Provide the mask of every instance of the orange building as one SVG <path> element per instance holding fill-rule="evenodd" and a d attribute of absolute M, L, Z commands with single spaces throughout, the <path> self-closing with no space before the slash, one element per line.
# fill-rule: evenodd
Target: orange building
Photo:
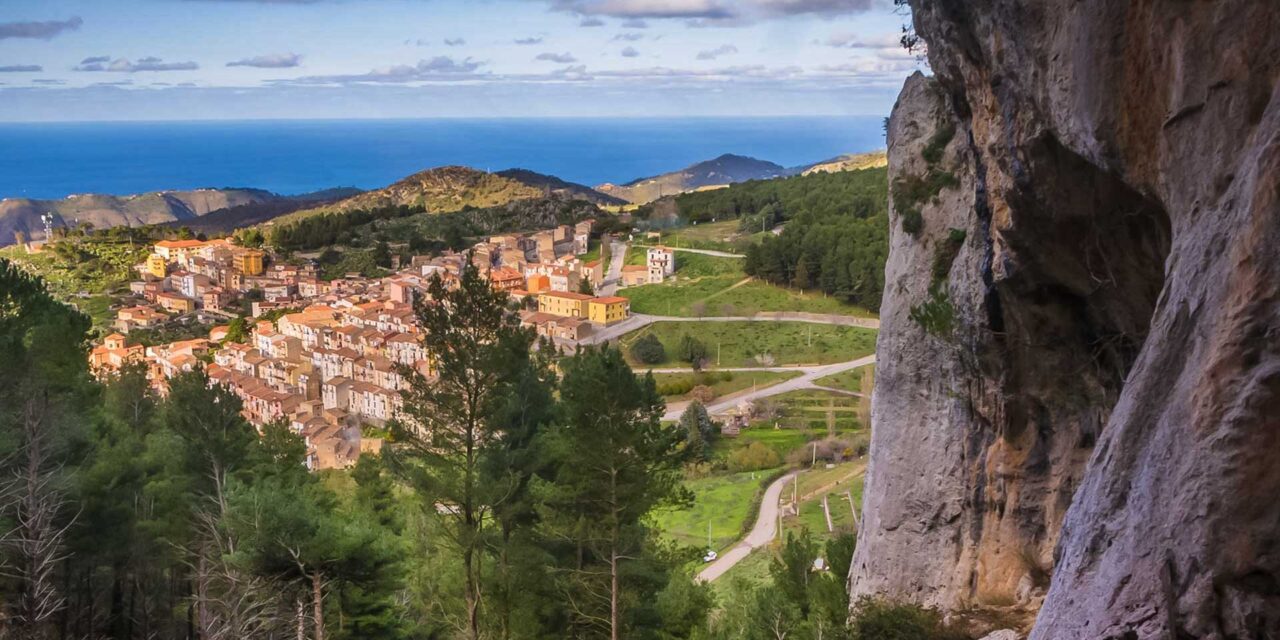
<path fill-rule="evenodd" d="M 518 289 L 523 289 L 525 286 L 525 279 L 522 274 L 514 269 L 506 267 L 500 267 L 490 271 L 489 276 L 493 289 L 501 291 L 510 291 Z"/>

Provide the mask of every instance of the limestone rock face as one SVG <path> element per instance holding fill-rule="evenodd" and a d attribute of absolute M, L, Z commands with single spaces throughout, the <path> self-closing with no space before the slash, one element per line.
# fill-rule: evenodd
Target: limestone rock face
<path fill-rule="evenodd" d="M 912 0 L 916 30 L 928 44 L 934 78 L 909 78 L 890 120 L 891 239 L 872 413 L 874 428 L 863 518 L 851 579 L 851 593 L 909 599 L 950 610 L 995 607 L 1040 611 L 1031 638 L 1277 637 L 1280 633 L 1280 39 L 1280 4 L 1270 0 L 1187 2 L 1179 0 Z"/>

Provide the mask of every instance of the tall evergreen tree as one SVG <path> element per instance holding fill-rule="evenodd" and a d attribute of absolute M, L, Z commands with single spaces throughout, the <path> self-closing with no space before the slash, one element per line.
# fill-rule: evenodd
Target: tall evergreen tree
<path fill-rule="evenodd" d="M 546 439 L 546 451 L 553 466 L 550 479 L 538 486 L 545 518 L 552 534 L 571 541 L 576 550 L 566 570 L 566 602 L 580 628 L 599 630 L 613 640 L 630 635 L 626 608 L 651 599 L 654 593 L 635 590 L 644 583 L 633 578 L 643 574 L 641 563 L 653 563 L 651 552 L 645 548 L 652 541 L 642 519 L 655 507 L 689 500 L 689 496 L 680 484 L 680 469 L 686 457 L 682 429 L 660 422 L 665 406 L 650 375 L 638 379 L 618 349 L 607 347 L 600 349 L 587 348 L 562 362 L 561 417 Z"/>
<path fill-rule="evenodd" d="M 529 374 L 534 335 L 521 327 L 505 293 L 495 291 L 468 261 L 456 288 L 447 287 L 438 277 L 431 281 L 427 294 L 415 303 L 415 310 L 423 337 L 422 344 L 435 371 L 432 380 L 413 370 L 403 370 L 410 387 L 404 393 L 404 416 L 393 424 L 396 443 L 388 454 L 394 470 L 416 491 L 424 509 L 443 513 L 448 524 L 444 531 L 462 563 L 466 637 L 475 639 L 481 635 L 481 615 L 484 602 L 481 562 L 495 511 L 503 509 L 520 494 L 521 473 L 491 474 L 490 457 L 504 455 L 504 436 L 509 432 L 520 438 L 528 424 L 515 424 L 510 413 L 513 395 Z"/>

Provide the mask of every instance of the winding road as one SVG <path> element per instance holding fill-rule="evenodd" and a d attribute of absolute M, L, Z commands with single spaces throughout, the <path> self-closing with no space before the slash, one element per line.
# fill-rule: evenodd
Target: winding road
<path fill-rule="evenodd" d="M 707 405 L 707 412 L 713 415 L 721 414 L 732 409 L 741 403 L 748 402 L 793 391 L 811 388 L 827 389 L 814 383 L 817 379 L 875 363 L 875 354 L 842 363 L 810 367 L 799 367 L 783 370 L 795 370 L 806 371 L 801 376 L 759 389 L 731 394 Z M 678 420 L 688 405 L 687 402 L 668 403 L 666 412 L 663 417 L 664 420 Z M 765 370 L 777 370 L 776 367 Z M 688 371 L 687 368 L 680 371 Z"/>
<path fill-rule="evenodd" d="M 697 579 L 702 582 L 709 582 L 718 578 L 750 554 L 754 549 L 769 544 L 777 535 L 779 499 L 783 489 L 789 481 L 793 481 L 798 472 L 793 471 L 783 476 L 769 485 L 764 493 L 756 521 L 749 533 L 728 551 L 709 564 L 698 573 Z"/>

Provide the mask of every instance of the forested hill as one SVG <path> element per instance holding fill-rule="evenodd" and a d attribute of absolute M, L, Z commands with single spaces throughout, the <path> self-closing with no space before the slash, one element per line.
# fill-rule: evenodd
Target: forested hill
<path fill-rule="evenodd" d="M 763 234 L 761 241 L 748 247 L 745 265 L 747 273 L 771 282 L 807 289 L 815 288 L 873 310 L 879 308 L 884 284 L 883 270 L 888 253 L 887 174 L 884 166 L 853 171 L 823 172 L 778 179 L 744 182 L 724 189 L 682 194 L 671 199 L 666 208 L 674 207 L 676 215 L 690 223 L 739 218 L 742 230 L 771 230 L 783 225 L 780 234 Z M 655 204 L 650 214 L 665 208 Z"/>
<path fill-rule="evenodd" d="M 380 210 L 396 207 L 409 207 L 433 213 L 448 213 L 471 208 L 499 207 L 516 201 L 549 198 L 585 200 L 597 204 L 618 204 L 617 199 L 584 186 L 527 170 L 514 169 L 493 173 L 462 166 L 445 166 L 431 169 L 414 174 L 383 188 L 371 191 L 322 207 L 301 211 L 282 218 L 280 222 L 291 222 L 317 214 Z"/>

